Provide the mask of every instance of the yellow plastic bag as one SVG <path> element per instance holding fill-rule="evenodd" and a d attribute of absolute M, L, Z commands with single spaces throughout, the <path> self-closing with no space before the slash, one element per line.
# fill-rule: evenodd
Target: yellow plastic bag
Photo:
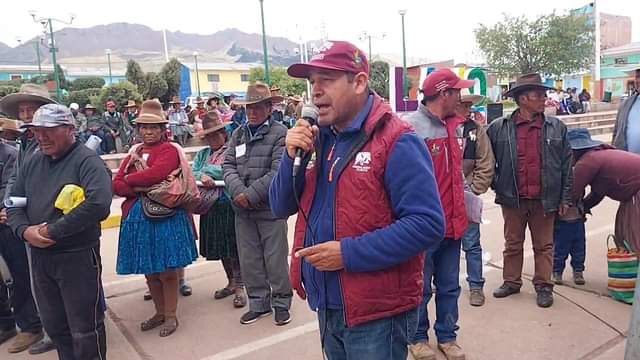
<path fill-rule="evenodd" d="M 85 201 L 85 194 L 84 189 L 77 185 L 73 184 L 66 184 L 63 188 L 59 194 L 54 204 L 56 208 L 62 211 L 65 216 Z"/>

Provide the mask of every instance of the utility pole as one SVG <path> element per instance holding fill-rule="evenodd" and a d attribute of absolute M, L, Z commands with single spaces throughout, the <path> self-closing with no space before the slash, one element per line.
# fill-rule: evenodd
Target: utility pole
<path fill-rule="evenodd" d="M 264 62 L 265 80 L 268 85 L 271 85 L 269 70 L 268 55 L 266 35 L 265 24 L 263 4 L 264 0 L 259 0 L 260 4 L 262 27 L 263 52 Z"/>
<path fill-rule="evenodd" d="M 49 49 L 52 55 L 52 61 L 54 69 L 54 78 L 56 90 L 56 94 L 57 100 L 61 100 L 62 96 L 60 85 L 60 75 L 58 70 L 57 57 L 56 53 L 58 50 L 56 47 L 52 23 L 55 21 L 68 25 L 72 23 L 75 17 L 75 14 L 70 14 L 70 20 L 66 21 L 53 18 L 44 18 L 46 17 L 37 18 L 35 11 L 30 11 L 29 13 L 32 17 L 34 21 L 40 23 L 44 28 L 46 32 L 48 30 L 51 40 Z"/>
<path fill-rule="evenodd" d="M 408 97 L 407 67 L 406 54 L 405 31 L 405 16 L 408 10 L 398 10 L 401 17 L 402 31 L 402 42 L 403 64 L 403 77 L 402 81 L 403 91 L 403 99 Z M 405 102 L 406 105 L 406 99 Z"/>

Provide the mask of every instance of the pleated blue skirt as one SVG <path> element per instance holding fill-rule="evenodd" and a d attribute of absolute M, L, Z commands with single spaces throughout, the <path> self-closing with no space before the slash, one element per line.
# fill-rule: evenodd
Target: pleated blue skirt
<path fill-rule="evenodd" d="M 167 219 L 151 221 L 145 217 L 140 201 L 136 201 L 125 220 L 121 223 L 116 270 L 118 274 L 124 275 L 129 274 L 147 274 L 163 272 L 169 269 L 181 268 L 187 266 L 197 259 L 197 250 L 195 242 L 194 229 L 188 214 L 184 209 L 178 209 L 175 215 Z"/>

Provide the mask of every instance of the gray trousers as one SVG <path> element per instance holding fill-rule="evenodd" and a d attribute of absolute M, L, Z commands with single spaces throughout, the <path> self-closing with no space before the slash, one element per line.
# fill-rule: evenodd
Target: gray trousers
<path fill-rule="evenodd" d="M 286 220 L 256 220 L 236 215 L 235 220 L 236 238 L 241 271 L 249 301 L 250 311 L 263 312 L 270 311 L 272 307 L 290 308 L 292 299 L 292 290 L 289 279 L 287 258 L 288 254 L 287 229 Z"/>

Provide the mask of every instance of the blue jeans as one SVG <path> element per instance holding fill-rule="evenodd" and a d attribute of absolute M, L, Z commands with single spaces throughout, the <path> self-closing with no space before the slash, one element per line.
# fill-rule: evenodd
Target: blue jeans
<path fill-rule="evenodd" d="M 571 265 L 574 272 L 581 272 L 585 270 L 584 262 L 585 264 L 586 250 L 585 227 L 584 222 L 570 222 L 556 221 L 554 229 L 554 252 L 553 273 L 562 273 L 565 267 L 565 263 L 569 255 L 571 255 Z"/>
<path fill-rule="evenodd" d="M 324 352 L 328 360 L 357 360 L 361 359 L 374 360 L 384 360 L 407 359 L 409 338 L 415 332 L 418 314 L 418 310 L 416 309 L 391 317 L 372 321 L 349 328 L 345 326 L 344 314 L 342 310 L 319 310 L 318 314 L 321 337 Z"/>
<path fill-rule="evenodd" d="M 428 331 L 430 326 L 428 317 L 427 306 L 432 296 L 432 279 L 436 289 L 435 299 L 436 303 L 436 320 L 434 328 L 438 342 L 445 343 L 456 340 L 456 332 L 459 328 L 457 324 L 458 318 L 458 300 L 461 290 L 459 283 L 460 259 L 461 240 L 444 239 L 437 250 L 431 254 L 427 254 L 425 259 L 424 278 L 424 298 L 419 310 L 418 326 L 416 332 L 411 340 L 412 344 L 428 341 Z"/>
<path fill-rule="evenodd" d="M 482 249 L 480 242 L 480 224 L 470 222 L 466 232 L 462 239 L 462 247 L 465 252 L 467 271 L 467 279 L 470 289 L 482 289 L 485 282 L 483 275 Z"/>

